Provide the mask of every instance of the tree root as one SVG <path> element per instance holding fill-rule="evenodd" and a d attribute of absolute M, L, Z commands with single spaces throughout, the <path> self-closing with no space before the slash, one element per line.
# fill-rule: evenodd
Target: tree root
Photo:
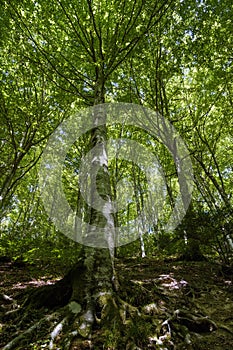
<path fill-rule="evenodd" d="M 148 349 L 163 348 L 172 349 L 176 340 L 188 348 L 192 345 L 193 333 L 209 333 L 221 328 L 232 335 L 233 332 L 223 325 L 217 325 L 211 320 L 201 314 L 197 314 L 181 309 L 174 311 L 166 305 L 169 301 L 169 296 L 164 293 L 152 292 L 139 283 L 132 282 L 131 284 L 122 280 L 117 292 L 109 292 L 103 291 L 92 294 L 91 303 L 88 303 L 85 293 L 85 272 L 82 268 L 78 275 L 75 270 L 67 275 L 53 286 L 43 287 L 31 293 L 21 308 L 7 317 L 16 316 L 18 328 L 25 329 L 32 320 L 32 315 L 35 323 L 27 330 L 17 331 L 12 340 L 4 346 L 3 350 L 15 349 L 31 341 L 44 341 L 48 349 L 60 348 L 65 350 L 101 348 L 112 349 Z M 36 317 L 45 311 L 45 307 L 55 311 L 35 322 Z M 35 333 L 39 333 L 38 340 L 35 339 Z M 65 291 L 65 299 L 62 298 Z M 133 289 L 133 293 L 129 292 Z"/>
<path fill-rule="evenodd" d="M 188 330 L 193 332 L 200 333 L 206 333 L 214 331 L 218 328 L 216 324 L 211 320 L 206 317 L 199 317 L 188 312 L 184 310 L 175 310 L 173 319 L 177 321 L 184 326 L 188 328 Z"/>
<path fill-rule="evenodd" d="M 53 313 L 42 318 L 28 329 L 19 333 L 7 344 L 2 349 L 7 350 L 15 349 L 31 340 L 36 332 L 40 331 L 40 341 L 44 338 L 44 342 L 48 344 L 48 348 L 52 350 L 57 346 L 65 350 L 74 349 L 91 349 L 95 346 L 118 349 L 124 348 L 131 349 L 140 349 L 162 347 L 173 348 L 174 344 L 175 335 L 179 335 L 183 340 L 187 347 L 191 345 L 191 336 L 189 332 L 203 333 L 204 332 L 212 332 L 218 328 L 222 328 L 226 331 L 232 334 L 231 330 L 224 326 L 218 326 L 211 320 L 200 315 L 193 314 L 185 310 L 180 309 L 169 315 L 165 310 L 162 314 L 155 303 L 141 308 L 140 309 L 123 300 L 117 295 L 108 293 L 97 296 L 96 301 L 98 307 L 95 315 L 95 319 L 90 319 L 90 314 L 78 303 L 74 301 L 70 301 L 66 306 L 58 309 Z"/>
<path fill-rule="evenodd" d="M 226 326 L 221 324 L 222 325 L 218 325 L 218 328 L 221 329 L 222 329 L 232 335 L 233 335 L 233 331 Z"/>
<path fill-rule="evenodd" d="M 16 349 L 16 347 L 26 339 L 27 340 L 32 336 L 34 332 L 41 328 L 43 326 L 47 326 L 45 325 L 51 326 L 51 321 L 56 318 L 57 318 L 57 314 L 53 313 L 55 314 L 45 316 L 32 326 L 28 329 L 17 336 L 14 339 L 4 346 L 2 350 L 7 350 Z"/>

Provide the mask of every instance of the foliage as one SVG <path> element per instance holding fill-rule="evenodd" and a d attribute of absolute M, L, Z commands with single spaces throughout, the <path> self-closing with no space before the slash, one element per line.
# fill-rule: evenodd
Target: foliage
<path fill-rule="evenodd" d="M 40 200 L 37 174 L 40 158 L 49 135 L 55 130 L 59 123 L 73 112 L 87 105 L 93 105 L 98 87 L 103 88 L 106 102 L 132 102 L 144 105 L 160 112 L 173 124 L 187 144 L 193 162 L 195 189 L 193 193 L 192 208 L 176 232 L 163 232 L 163 224 L 171 213 L 178 189 L 177 175 L 173 160 L 166 148 L 150 135 L 131 126 L 124 130 L 118 125 L 107 128 L 108 138 L 126 137 L 141 143 L 151 152 L 157 155 L 163 168 L 167 191 L 164 207 L 164 215 L 144 237 L 146 254 L 183 254 L 186 249 L 185 239 L 191 240 L 187 233 L 191 230 L 203 254 L 214 257 L 218 254 L 226 263 L 232 259 L 232 168 L 233 150 L 232 145 L 233 125 L 231 116 L 232 106 L 232 21 L 233 9 L 229 2 L 216 0 L 180 2 L 123 1 L 79 2 L 62 0 L 52 2 L 42 1 L 2 2 L 1 7 L 1 54 L 0 106 L 1 120 L 0 128 L 1 156 L 1 253 L 30 260 L 48 255 L 52 258 L 65 259 L 69 256 L 75 257 L 79 247 L 65 239 L 55 228 L 45 213 Z M 130 205 L 118 213 L 117 222 L 123 224 L 139 214 L 148 191 L 145 175 L 139 168 L 123 160 L 109 164 L 112 193 L 117 196 L 116 187 L 121 180 L 132 184 L 133 194 Z M 78 170 L 82 156 L 88 151 L 89 134 L 76 141 L 68 153 L 64 164 L 63 183 L 68 202 L 87 221 L 90 208 L 80 196 L 78 185 Z M 120 256 L 138 255 L 141 242 L 135 242 L 131 245 L 117 249 Z"/>

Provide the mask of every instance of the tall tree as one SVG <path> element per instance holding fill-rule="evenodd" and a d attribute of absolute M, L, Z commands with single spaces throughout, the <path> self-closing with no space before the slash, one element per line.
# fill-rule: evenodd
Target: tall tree
<path fill-rule="evenodd" d="M 6 10 L 14 26 L 20 34 L 21 40 L 20 44 L 24 47 L 21 54 L 28 61 L 30 66 L 36 67 L 41 70 L 41 74 L 45 74 L 47 80 L 53 83 L 64 93 L 72 95 L 77 104 L 95 105 L 93 125 L 97 125 L 101 119 L 103 126 L 94 128 L 91 133 L 90 149 L 97 146 L 98 152 L 95 165 L 103 169 L 97 179 L 97 186 L 100 194 L 109 204 L 107 211 L 102 209 L 100 213 L 91 208 L 89 221 L 92 226 L 104 225 L 106 233 L 106 245 L 109 249 L 96 249 L 84 246 L 82 258 L 78 264 L 59 284 L 57 293 L 60 294 L 59 286 L 64 287 L 64 283 L 69 284 L 72 291 L 69 300 L 74 303 L 78 303 L 78 314 L 73 321 L 79 334 L 86 338 L 90 336 L 94 324 L 98 321 L 106 328 L 118 326 L 123 322 L 122 315 L 123 310 L 126 306 L 117 296 L 118 283 L 114 271 L 114 247 L 113 243 L 114 227 L 114 219 L 111 208 L 112 198 L 108 168 L 108 161 L 106 149 L 106 137 L 105 114 L 99 106 L 105 102 L 111 76 L 133 53 L 140 41 L 147 40 L 147 33 L 157 25 L 174 1 L 110 1 L 74 1 L 59 0 L 52 2 L 42 1 L 29 3 L 25 1 L 19 4 L 13 1 L 5 4 Z M 90 240 L 93 232 L 89 232 Z M 39 299 L 44 301 L 43 297 Z"/>

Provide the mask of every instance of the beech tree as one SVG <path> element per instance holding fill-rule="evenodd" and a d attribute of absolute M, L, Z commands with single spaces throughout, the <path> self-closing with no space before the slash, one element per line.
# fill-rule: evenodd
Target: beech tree
<path fill-rule="evenodd" d="M 84 104 L 97 106 L 94 113 L 94 126 L 100 118 L 104 127 L 95 127 L 91 132 L 90 149 L 98 145 L 98 159 L 103 170 L 97 181 L 97 186 L 103 190 L 99 193 L 109 204 L 108 212 L 99 213 L 95 210 L 91 210 L 89 220 L 90 224 L 98 226 L 105 225 L 106 233 L 107 249 L 99 249 L 84 247 L 78 263 L 68 275 L 53 288 L 31 298 L 29 305 L 34 303 L 44 305 L 49 299 L 60 300 L 62 291 L 66 288 L 66 292 L 63 298 L 62 305 L 68 299 L 71 310 L 76 316 L 71 320 L 81 337 L 88 338 L 91 334 L 93 325 L 97 322 L 110 331 L 109 326 L 121 329 L 120 324 L 125 322 L 124 311 L 128 306 L 116 296 L 119 285 L 114 269 L 114 248 L 112 235 L 114 235 L 114 219 L 111 209 L 112 196 L 110 185 L 106 147 L 106 135 L 105 116 L 99 105 L 106 101 L 106 94 L 111 76 L 116 70 L 134 51 L 140 41 L 144 40 L 149 31 L 157 25 L 172 5 L 172 1 L 153 2 L 149 1 L 98 2 L 88 1 L 72 2 L 63 0 L 52 2 L 43 1 L 39 2 L 23 2 L 17 5 L 14 1 L 4 5 L 14 27 L 20 38 L 20 43 L 23 47 L 21 57 L 32 67 L 37 66 L 49 81 L 53 83 L 66 94 L 71 94 L 76 103 L 80 105 Z M 67 347 L 72 337 L 68 336 L 65 343 Z M 136 311 L 129 308 L 130 315 Z"/>
<path fill-rule="evenodd" d="M 64 278 L 54 285 L 39 289 L 25 301 L 23 319 L 27 318 L 32 307 L 57 308 L 58 312 L 42 318 L 40 322 L 29 329 L 28 334 L 42 325 L 54 324 L 50 346 L 52 350 L 63 328 L 63 348 L 68 349 L 74 340 L 89 342 L 94 331 L 101 329 L 103 338 L 113 335 L 115 349 L 136 347 L 135 340 L 126 333 L 132 325 L 134 318 L 140 317 L 148 322 L 152 321 L 149 315 L 139 314 L 138 308 L 126 303 L 122 296 L 122 281 L 116 273 L 114 263 L 115 252 L 114 237 L 118 219 L 128 221 L 142 209 L 148 188 L 144 183 L 145 177 L 137 167 L 120 160 L 109 162 L 106 147 L 109 134 L 140 141 L 153 153 L 158 155 L 163 168 L 167 195 L 164 203 L 166 219 L 174 208 L 178 189 L 177 170 L 170 154 L 153 135 L 137 134 L 135 126 L 110 128 L 106 126 L 106 115 L 103 107 L 106 102 L 129 102 L 148 107 L 162 114 L 178 131 L 186 143 L 193 162 L 195 186 L 191 210 L 180 229 L 186 232 L 190 222 L 197 224 L 203 212 L 217 217 L 219 213 L 227 213 L 219 225 L 224 229 L 220 237 L 221 248 L 227 241 L 227 254 L 231 252 L 232 234 L 230 230 L 232 207 L 232 123 L 229 117 L 232 107 L 232 84 L 229 78 L 232 68 L 231 9 L 227 1 L 221 3 L 216 0 L 204 1 L 145 1 L 141 0 L 119 1 L 66 0 L 16 1 L 5 1 L 1 12 L 0 23 L 3 30 L 0 38 L 2 49 L 0 56 L 2 73 L 0 110 L 1 114 L 1 142 L 2 148 L 1 169 L 3 173 L 1 180 L 2 220 L 6 236 L 12 238 L 19 226 L 24 237 L 33 225 L 33 236 L 40 229 L 43 237 L 56 236 L 56 231 L 42 209 L 37 183 L 38 161 L 45 148 L 45 143 L 61 121 L 80 110 L 92 106 L 93 120 L 87 121 L 87 125 L 96 125 L 74 144 L 66 157 L 63 175 L 63 183 L 74 210 L 96 230 L 87 232 L 90 243 L 95 240 L 100 226 L 106 231 L 104 248 L 78 245 L 76 263 Z M 100 170 L 96 177 L 91 177 L 91 188 L 98 187 L 98 195 L 109 205 L 96 210 L 92 204 L 97 200 L 94 193 L 90 205 L 84 202 L 73 172 L 79 170 L 81 160 L 93 147 L 96 151 L 92 161 Z M 128 205 L 124 215 L 115 215 L 112 206 L 117 194 L 117 182 L 127 176 L 132 180 L 135 203 Z M 147 253 L 146 241 L 150 247 L 155 246 L 155 235 L 141 237 L 142 254 Z M 5 346 L 5 350 L 15 348 L 22 338 L 21 334 Z M 161 233 L 163 224 L 159 219 L 150 231 Z M 182 236 L 182 240 L 196 238 L 196 230 L 190 229 L 191 235 Z M 156 205 L 151 204 L 151 216 L 155 215 Z M 179 234 L 165 232 L 170 239 Z M 202 213 L 197 212 L 201 201 Z"/>

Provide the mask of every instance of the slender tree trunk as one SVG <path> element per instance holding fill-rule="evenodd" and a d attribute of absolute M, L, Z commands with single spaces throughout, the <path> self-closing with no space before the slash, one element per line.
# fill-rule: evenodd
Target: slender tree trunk
<path fill-rule="evenodd" d="M 114 215 L 112 211 L 112 199 L 110 181 L 108 169 L 108 159 L 106 145 L 107 138 L 106 123 L 106 117 L 104 109 L 100 107 L 104 102 L 104 77 L 102 72 L 98 72 L 95 89 L 93 123 L 96 127 L 92 131 L 90 145 L 89 149 L 94 150 L 92 162 L 93 172 L 90 169 L 91 185 L 97 191 L 91 191 L 91 203 L 93 203 L 90 212 L 89 222 L 91 227 L 88 233 L 88 241 L 94 246 L 93 242 L 97 243 L 98 248 L 88 246 L 84 247 L 84 264 L 85 268 L 84 283 L 84 287 L 85 309 L 79 329 L 83 336 L 88 336 L 91 332 L 94 322 L 99 318 L 104 322 L 103 310 L 113 305 L 114 281 L 116 281 L 116 277 L 114 269 Z M 103 240 L 103 231 L 105 235 L 104 238 L 106 248 L 99 248 L 98 243 L 98 235 L 100 235 L 100 239 Z M 79 271 L 76 271 L 77 285 L 77 294 L 80 295 L 78 279 Z M 105 205 L 100 204 L 99 197 L 104 200 Z M 94 174 L 94 168 L 99 170 L 96 176 Z M 76 290 L 73 290 L 73 299 L 75 299 Z M 109 321 L 110 314 L 106 313 L 108 321 Z M 101 228 L 100 233 L 97 231 Z M 113 312 L 112 318 L 115 313 Z M 96 208 L 97 204 L 98 210 Z"/>

